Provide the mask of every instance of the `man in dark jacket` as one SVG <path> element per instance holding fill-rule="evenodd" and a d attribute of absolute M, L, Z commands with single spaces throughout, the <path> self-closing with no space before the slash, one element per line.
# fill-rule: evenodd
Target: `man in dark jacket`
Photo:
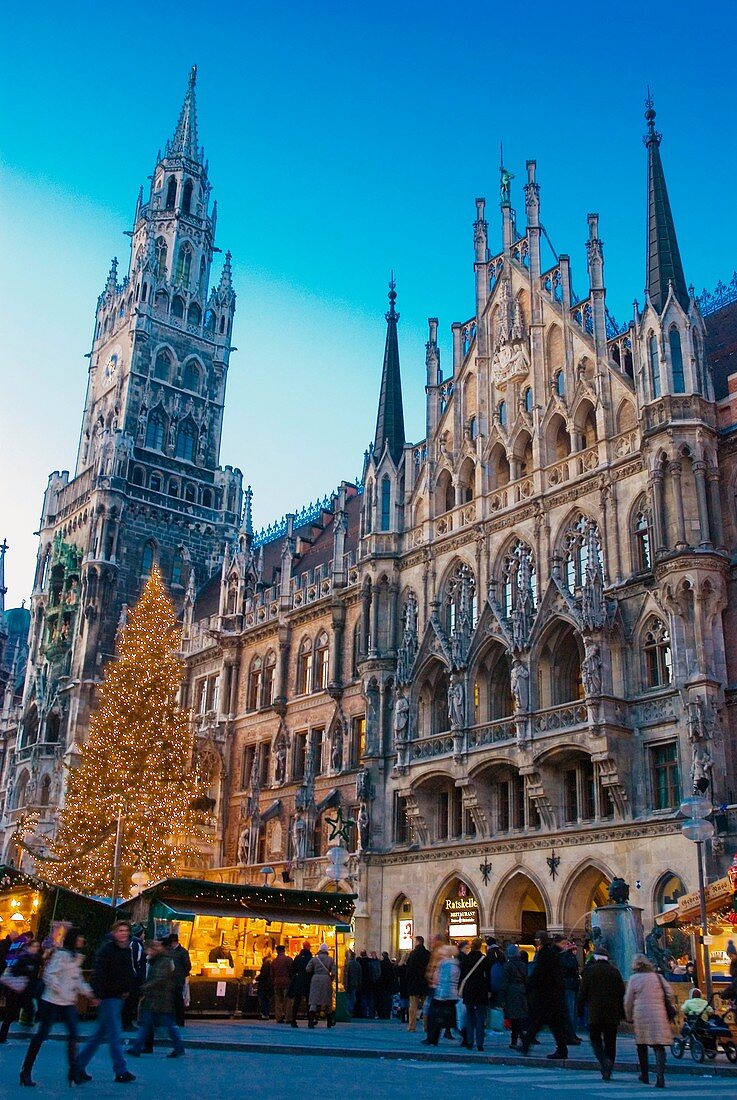
<path fill-rule="evenodd" d="M 97 1024 L 90 1038 L 79 1054 L 72 1072 L 78 1083 L 92 1079 L 86 1072 L 86 1067 L 100 1045 L 105 1041 L 109 1046 L 117 1083 L 128 1083 L 136 1078 L 128 1071 L 123 1052 L 121 1036 L 121 1018 L 123 1001 L 129 995 L 135 984 L 130 948 L 130 922 L 118 920 L 112 927 L 110 934 L 98 951 L 94 963 L 91 984 L 95 997 L 99 999 Z"/>
<path fill-rule="evenodd" d="M 153 1034 L 158 1026 L 166 1029 L 172 1042 L 172 1050 L 168 1056 L 170 1058 L 182 1056 L 185 1050 L 179 1030 L 175 1023 L 174 1014 L 176 999 L 176 979 L 174 963 L 162 940 L 154 940 L 146 945 L 146 954 L 148 961 L 147 975 L 141 991 L 138 1034 L 128 1049 L 129 1056 L 139 1057 L 149 1036 Z"/>
<path fill-rule="evenodd" d="M 406 967 L 406 982 L 409 1001 L 408 1024 L 407 1030 L 413 1033 L 416 1029 L 417 1015 L 427 995 L 428 989 L 426 973 L 431 954 L 424 944 L 424 936 L 415 936 L 415 946 L 407 958 Z"/>
<path fill-rule="evenodd" d="M 624 1017 L 624 1004 L 625 984 L 617 968 L 610 962 L 605 948 L 598 947 L 592 961 L 585 967 L 577 999 L 577 1009 L 579 1016 L 588 1007 L 588 1027 L 591 1044 L 601 1068 L 602 1078 L 606 1081 L 610 1080 L 616 1056 L 616 1041 L 618 1024 Z"/>
<path fill-rule="evenodd" d="M 273 983 L 275 1019 L 277 1023 L 286 1023 L 290 1008 L 289 997 L 289 992 L 292 970 L 292 958 L 286 954 L 285 945 L 279 943 L 276 947 L 276 955 L 272 964 L 272 979 Z"/>
<path fill-rule="evenodd" d="M 122 1011 L 122 1021 L 123 1029 L 127 1031 L 136 1031 L 135 1023 L 140 997 L 140 989 L 146 977 L 145 929 L 142 924 L 137 923 L 132 926 L 130 946 L 132 966 L 135 977 L 135 984 L 129 995 L 124 1001 Z"/>
<path fill-rule="evenodd" d="M 560 954 L 563 946 L 552 942 L 546 933 L 542 932 L 537 935 L 539 947 L 534 968 L 529 979 L 530 1021 L 521 1046 L 522 1054 L 528 1054 L 533 1041 L 543 1026 L 549 1027 L 556 1041 L 556 1050 L 547 1058 L 565 1060 L 568 1055 L 566 1035 L 565 986 Z"/>
<path fill-rule="evenodd" d="M 309 941 L 304 941 L 303 948 L 293 961 L 291 981 L 289 992 L 293 1000 L 291 1026 L 297 1028 L 297 1017 L 303 998 L 307 1006 L 309 1000 L 310 976 L 306 971 L 308 963 L 312 957 Z"/>
<path fill-rule="evenodd" d="M 484 1050 L 484 1029 L 486 1012 L 489 998 L 489 958 L 481 952 L 482 940 L 476 937 L 471 944 L 470 951 L 460 957 L 460 971 L 459 994 L 466 1008 L 466 1027 L 462 1030 L 463 1040 L 462 1045 L 472 1050 L 475 1038 L 478 1051 Z"/>
<path fill-rule="evenodd" d="M 576 1033 L 576 1002 L 581 980 L 579 970 L 577 952 L 577 945 L 572 941 L 560 937 L 561 949 L 561 963 L 564 973 L 566 1016 L 566 1028 L 568 1045 L 581 1045 L 581 1040 Z M 558 937 L 554 937 L 554 942 L 558 942 Z"/>
<path fill-rule="evenodd" d="M 178 933 L 171 933 L 164 942 L 174 966 L 175 1007 L 174 1012 L 176 1022 L 179 1027 L 184 1026 L 185 1018 L 184 991 L 187 979 L 191 971 L 191 961 L 189 953 L 179 942 Z"/>

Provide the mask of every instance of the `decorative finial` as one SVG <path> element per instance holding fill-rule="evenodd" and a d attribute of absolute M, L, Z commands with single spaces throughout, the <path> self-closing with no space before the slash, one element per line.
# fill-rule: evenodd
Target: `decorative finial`
<path fill-rule="evenodd" d="M 193 89 L 196 83 L 197 73 L 197 66 L 196 64 L 191 67 L 189 78 L 189 87 Z"/>
<path fill-rule="evenodd" d="M 396 283 L 393 268 L 390 275 L 389 290 L 388 296 L 390 305 L 389 311 L 385 314 L 387 322 L 392 319 L 398 320 L 399 316 L 396 312 L 395 308 L 395 304 L 397 296 L 396 291 Z"/>
<path fill-rule="evenodd" d="M 661 135 L 656 132 L 655 125 L 656 112 L 654 106 L 651 90 L 649 84 L 647 87 L 647 97 L 645 103 L 646 109 L 645 116 L 648 126 L 648 132 L 645 136 L 644 141 L 647 146 L 653 141 L 660 143 Z"/>
<path fill-rule="evenodd" d="M 510 204 L 511 198 L 511 182 L 514 177 L 514 175 L 507 171 L 504 165 L 503 144 L 504 143 L 500 142 L 500 199 L 502 207 Z"/>

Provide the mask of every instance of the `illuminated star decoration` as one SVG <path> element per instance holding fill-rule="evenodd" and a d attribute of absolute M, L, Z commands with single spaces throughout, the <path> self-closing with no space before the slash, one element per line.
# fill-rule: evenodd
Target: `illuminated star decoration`
<path fill-rule="evenodd" d="M 488 885 L 492 869 L 492 865 L 488 862 L 488 857 L 485 857 L 484 862 L 478 866 L 483 880 L 484 885 Z"/>
<path fill-rule="evenodd" d="M 329 840 L 333 840 L 338 839 L 347 843 L 349 839 L 351 827 L 355 824 L 353 819 L 343 817 L 342 807 L 339 806 L 336 811 L 336 815 L 334 818 L 328 817 L 325 819 L 329 829 Z"/>
<path fill-rule="evenodd" d="M 560 857 L 555 855 L 555 852 L 553 848 L 551 855 L 546 861 L 549 869 L 550 877 L 555 880 L 560 862 Z"/>

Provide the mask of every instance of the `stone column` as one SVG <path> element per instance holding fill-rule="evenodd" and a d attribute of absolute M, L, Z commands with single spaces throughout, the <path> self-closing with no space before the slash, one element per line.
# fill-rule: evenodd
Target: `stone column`
<path fill-rule="evenodd" d="M 669 471 L 671 475 L 673 484 L 673 496 L 676 519 L 676 548 L 685 548 L 688 544 L 686 536 L 682 492 L 681 477 L 682 466 L 680 462 L 672 460 L 669 464 Z"/>
<path fill-rule="evenodd" d="M 666 548 L 664 526 L 664 479 L 663 470 L 660 468 L 652 472 L 650 483 L 653 505 L 653 518 L 654 548 L 656 552 Z"/>
<path fill-rule="evenodd" d="M 724 536 L 721 509 L 721 502 L 719 488 L 720 477 L 718 467 L 708 467 L 707 475 L 711 515 L 712 538 L 715 545 L 719 547 L 724 546 Z"/>
<path fill-rule="evenodd" d="M 701 546 L 711 546 L 711 539 L 706 488 L 706 464 L 702 461 L 694 461 L 693 467 L 696 489 L 700 536 L 699 542 Z"/>

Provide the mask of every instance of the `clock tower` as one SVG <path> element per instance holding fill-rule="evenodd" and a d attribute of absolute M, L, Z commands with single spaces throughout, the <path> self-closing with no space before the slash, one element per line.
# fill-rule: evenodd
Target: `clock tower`
<path fill-rule="evenodd" d="M 40 524 L 40 543 L 31 610 L 30 654 L 11 792 L 6 807 L 37 808 L 48 832 L 53 831 L 54 809 L 63 798 L 63 764 L 73 762 L 84 739 L 105 662 L 114 654 L 116 632 L 154 565 L 158 566 L 178 607 L 220 567 L 226 544 L 239 529 L 242 494 L 241 471 L 218 463 L 235 302 L 229 252 L 225 256 L 216 283 L 210 285 L 217 217 L 203 151 L 198 143 L 195 90 L 196 71 L 193 67 L 174 135 L 157 157 L 147 196 L 140 190 L 136 204 L 127 272 L 121 278 L 115 258 L 97 302 L 83 417 L 75 472 L 53 472 L 48 481 Z"/>

